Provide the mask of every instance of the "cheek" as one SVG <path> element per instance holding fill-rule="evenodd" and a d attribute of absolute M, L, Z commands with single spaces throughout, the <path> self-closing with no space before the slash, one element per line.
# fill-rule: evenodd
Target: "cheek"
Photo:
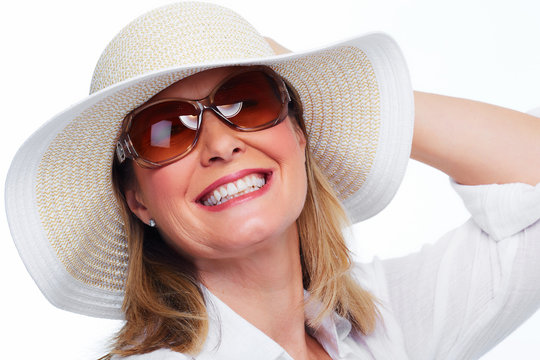
<path fill-rule="evenodd" d="M 267 134 L 266 148 L 272 150 L 275 159 L 285 164 L 291 163 L 296 164 L 300 163 L 305 164 L 305 147 L 306 141 L 302 132 L 291 122 L 293 121 L 288 118 L 278 125 L 270 129 Z"/>
<path fill-rule="evenodd" d="M 289 203 L 291 212 L 299 216 L 304 204 L 307 191 L 307 177 L 305 167 L 305 163 L 306 159 L 305 154 L 305 138 L 301 131 L 289 120 L 287 120 L 272 129 L 275 129 L 268 143 L 268 147 L 273 151 L 272 155 L 277 162 L 281 164 L 283 186 L 281 190 L 283 198 Z"/>
<path fill-rule="evenodd" d="M 152 217 L 163 222 L 164 215 L 170 214 L 174 207 L 183 206 L 189 202 L 186 197 L 190 182 L 190 176 L 193 172 L 193 162 L 186 158 L 167 166 L 157 169 L 139 169 L 137 174 L 136 174 L 143 202 Z"/>
<path fill-rule="evenodd" d="M 196 243 L 188 240 L 190 239 L 200 239 L 204 238 L 204 232 L 200 230 L 203 228 L 198 225 L 198 220 L 193 214 L 192 204 L 190 204 L 190 199 L 187 194 L 191 180 L 188 175 L 192 173 L 189 162 L 181 163 L 184 159 L 179 162 L 157 170 L 151 176 L 146 179 L 145 185 L 145 196 L 147 200 L 147 206 L 149 213 L 156 221 L 159 232 L 165 241 L 179 252 L 187 256 L 191 253 L 196 251 L 190 247 Z"/>
<path fill-rule="evenodd" d="M 193 194 L 189 192 L 194 182 L 193 176 L 197 166 L 197 159 L 193 156 L 188 156 L 176 162 L 162 168 L 150 170 L 140 168 L 137 178 L 141 192 L 150 216 L 156 221 L 159 232 L 165 241 L 179 252 L 187 256 L 200 253 L 209 237 L 207 227 L 203 226 L 198 216 L 196 205 L 193 201 Z"/>
<path fill-rule="evenodd" d="M 240 224 L 224 216 L 224 221 L 215 220 L 214 215 L 201 212 L 191 200 L 194 194 L 193 183 L 198 183 L 202 178 L 204 183 L 210 183 L 220 176 L 226 175 L 226 172 L 208 175 L 209 169 L 200 169 L 197 150 L 185 158 L 168 166 L 156 170 L 138 169 L 143 175 L 138 177 L 144 198 L 150 214 L 156 221 L 160 230 L 166 241 L 178 250 L 196 257 L 211 256 L 212 248 L 227 251 L 241 247 L 255 238 L 283 231 L 293 225 L 303 209 L 307 188 L 305 165 L 305 140 L 288 119 L 276 126 L 259 132 L 235 134 L 246 144 L 246 153 L 237 158 L 231 169 L 265 166 L 272 163 L 279 171 L 276 175 L 276 184 L 279 184 L 279 191 L 272 195 L 272 200 L 264 204 L 264 211 L 247 214 L 244 221 Z M 235 233 L 234 242 L 230 238 L 230 233 Z M 207 226 L 210 221 L 214 226 Z"/>

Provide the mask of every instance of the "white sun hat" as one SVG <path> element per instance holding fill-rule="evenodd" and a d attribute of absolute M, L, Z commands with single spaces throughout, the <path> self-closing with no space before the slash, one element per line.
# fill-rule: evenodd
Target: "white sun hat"
<path fill-rule="evenodd" d="M 413 95 L 406 65 L 400 50 L 394 41 L 385 34 L 369 34 L 315 50 L 276 56 L 262 36 L 240 16 L 228 9 L 208 3 L 185 2 L 159 8 L 141 16 L 125 27 L 109 44 L 98 61 L 91 84 L 91 95 L 48 121 L 25 142 L 14 158 L 6 180 L 6 208 L 10 229 L 18 250 L 29 272 L 49 301 L 59 308 L 96 317 L 122 318 L 122 305 L 128 260 L 126 236 L 118 205 L 113 194 L 111 168 L 121 124 L 126 114 L 172 83 L 205 69 L 234 65 L 265 65 L 271 67 L 297 91 L 300 99 L 311 152 L 343 202 L 353 222 L 368 218 L 386 206 L 395 193 L 402 179 L 410 152 L 413 124 Z"/>

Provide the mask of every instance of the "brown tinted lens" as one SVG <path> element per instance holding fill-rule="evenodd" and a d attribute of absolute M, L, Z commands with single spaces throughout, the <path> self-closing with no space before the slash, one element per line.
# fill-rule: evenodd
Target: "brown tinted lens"
<path fill-rule="evenodd" d="M 195 138 L 197 125 L 198 109 L 189 103 L 180 101 L 168 101 L 153 105 L 136 114 L 132 121 L 129 133 L 133 146 L 136 151 L 141 158 L 154 162 L 160 162 L 168 160 L 185 152 L 192 144 Z"/>
<path fill-rule="evenodd" d="M 283 104 L 278 86 L 274 78 L 262 71 L 248 71 L 233 77 L 221 86 L 214 95 L 213 103 L 223 115 L 238 127 L 247 129 L 261 127 L 275 121 L 278 117 L 281 111 Z"/>

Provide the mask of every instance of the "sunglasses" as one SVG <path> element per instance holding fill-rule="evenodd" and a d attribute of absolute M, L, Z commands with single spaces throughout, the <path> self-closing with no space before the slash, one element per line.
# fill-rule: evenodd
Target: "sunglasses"
<path fill-rule="evenodd" d="M 144 104 L 128 114 L 123 121 L 121 134 L 117 143 L 116 152 L 120 164 L 127 158 L 132 159 L 144 168 L 154 168 L 164 166 L 176 161 L 187 155 L 195 146 L 200 136 L 202 129 L 204 111 L 208 109 L 214 112 L 218 119 L 234 130 L 249 132 L 263 130 L 279 124 L 288 115 L 288 104 L 291 100 L 285 84 L 281 77 L 272 70 L 265 67 L 250 67 L 229 76 L 219 83 L 206 98 L 196 100 L 173 98 L 161 99 Z"/>

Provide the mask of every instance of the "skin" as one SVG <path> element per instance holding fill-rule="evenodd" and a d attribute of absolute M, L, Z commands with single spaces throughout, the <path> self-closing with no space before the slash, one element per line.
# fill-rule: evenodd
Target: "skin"
<path fill-rule="evenodd" d="M 298 236 L 296 221 L 303 207 L 307 188 L 305 168 L 305 151 L 306 139 L 290 117 L 274 127 L 256 132 L 238 132 L 223 124 L 212 111 L 205 111 L 203 119 L 202 132 L 194 150 L 177 162 L 157 169 L 146 169 L 135 166 L 136 187 L 126 191 L 126 198 L 131 210 L 144 222 L 154 219 L 163 238 L 176 249 L 193 261 L 205 286 L 240 315 L 271 337 L 296 359 L 321 359 L 329 358 L 320 345 L 307 334 L 304 326 L 303 291 Z M 231 205 L 217 211 L 202 205 L 197 200 L 208 187 L 226 177 L 233 176 L 247 169 L 263 169 L 271 172 L 271 179 L 260 192 L 240 201 L 230 200 Z M 172 85 L 149 101 L 171 97 L 199 99 L 208 95 L 221 80 L 235 70 L 231 67 L 202 72 Z"/>
<path fill-rule="evenodd" d="M 465 185 L 498 184 L 518 182 L 534 185 L 540 183 L 540 166 L 531 166 L 538 163 L 540 155 L 540 120 L 536 117 L 517 111 L 475 101 L 415 91 L 414 95 L 415 105 L 415 121 L 411 157 L 446 173 L 457 182 Z M 276 54 L 284 54 L 291 51 L 269 38 L 265 38 Z"/>
<path fill-rule="evenodd" d="M 235 311 L 278 343 L 295 359 L 329 359 L 318 342 L 307 334 L 304 325 L 303 295 L 296 220 L 303 206 L 306 188 L 304 165 L 305 139 L 289 117 L 280 125 L 256 133 L 243 133 L 232 130 L 220 122 L 209 110 L 204 116 L 203 132 L 196 147 L 188 156 L 168 166 L 153 171 L 135 166 L 137 186 L 125 193 L 131 210 L 145 223 L 154 218 L 163 237 L 180 252 L 192 258 L 205 285 Z M 443 171 L 460 183 L 471 185 L 514 182 L 521 182 L 535 185 L 540 182 L 540 166 L 532 166 L 540 157 L 540 119 L 525 114 L 487 104 L 415 91 L 415 125 L 411 157 Z M 208 211 L 194 201 L 207 186 L 223 176 L 234 174 L 241 169 L 271 169 L 273 179 L 266 193 L 217 212 Z M 232 69 L 219 69 L 201 73 L 175 84 L 155 97 L 183 97 L 195 99 L 205 97 Z M 276 53 L 284 53 L 286 49 L 273 42 Z"/>
<path fill-rule="evenodd" d="M 238 257 L 248 243 L 251 247 L 243 255 L 249 255 L 252 250 L 264 245 L 262 240 L 289 231 L 289 225 L 295 222 L 303 206 L 306 191 L 304 165 L 305 138 L 289 119 L 267 130 L 255 132 L 238 132 L 224 125 L 212 111 L 205 111 L 202 133 L 195 149 L 179 161 L 167 166 L 156 169 L 145 169 L 135 166 L 135 172 L 138 188 L 133 201 L 128 202 L 136 214 L 146 223 L 153 217 L 166 239 L 193 258 L 224 259 Z M 207 187 L 226 176 L 234 175 L 247 169 L 263 169 L 273 173 L 266 195 L 243 202 L 241 206 L 232 206 L 222 211 L 214 212 L 196 201 Z M 179 82 L 156 95 L 151 101 L 167 97 L 200 98 L 205 96 L 233 69 L 218 69 L 201 73 Z"/>
<path fill-rule="evenodd" d="M 443 171 L 459 183 L 469 185 L 520 182 L 536 186 L 540 181 L 540 167 L 537 162 L 540 157 L 540 119 L 517 111 L 475 101 L 419 92 L 415 92 L 415 124 L 411 157 Z"/>

